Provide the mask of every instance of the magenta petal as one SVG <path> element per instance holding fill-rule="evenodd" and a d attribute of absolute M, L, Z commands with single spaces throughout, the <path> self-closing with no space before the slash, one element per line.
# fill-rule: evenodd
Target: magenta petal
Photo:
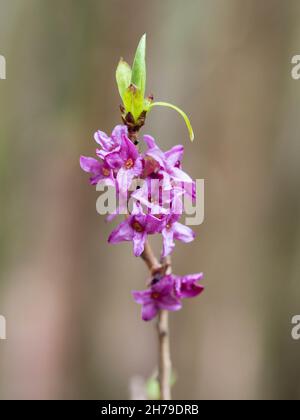
<path fill-rule="evenodd" d="M 138 232 L 134 232 L 133 237 L 134 254 L 137 258 L 138 257 L 143 253 L 146 239 L 147 238 L 147 234 L 144 232 L 140 233 Z"/>
<path fill-rule="evenodd" d="M 114 153 L 116 153 L 120 151 L 120 146 L 116 146 L 118 147 L 114 147 L 112 151 L 107 151 L 103 149 L 96 149 L 96 154 L 100 159 L 105 160 L 106 160 L 106 157 Z M 118 160 L 121 162 L 122 162 L 120 165 L 123 163 L 124 162 L 120 159 Z"/>
<path fill-rule="evenodd" d="M 180 297 L 183 298 L 190 298 L 195 297 L 201 294 L 204 290 L 204 286 L 198 284 L 188 285 L 182 284 L 180 292 Z"/>
<path fill-rule="evenodd" d="M 158 305 L 160 309 L 162 309 L 170 311 L 177 311 L 181 309 L 182 308 L 182 304 L 181 301 L 174 297 L 170 295 L 169 295 L 162 297 L 159 301 Z"/>
<path fill-rule="evenodd" d="M 119 152 L 111 152 L 113 153 L 108 153 L 105 157 L 105 161 L 110 168 L 118 170 L 117 169 L 121 168 L 123 161 L 120 156 Z"/>
<path fill-rule="evenodd" d="M 143 161 L 141 157 L 138 157 L 135 162 L 133 169 L 134 176 L 138 176 L 137 177 L 141 175 L 143 171 Z"/>
<path fill-rule="evenodd" d="M 110 153 L 112 153 L 104 150 L 105 149 L 96 149 L 96 154 L 100 159 L 104 160 L 106 156 Z"/>
<path fill-rule="evenodd" d="M 193 183 L 193 181 L 191 177 L 186 173 L 182 170 L 178 168 L 174 167 L 173 169 L 172 167 L 171 175 L 175 181 L 183 182 L 188 183 Z"/>
<path fill-rule="evenodd" d="M 165 157 L 167 158 L 168 162 L 171 166 L 175 166 L 176 163 L 181 161 L 183 157 L 184 152 L 184 148 L 182 145 L 179 145 L 175 146 L 171 149 L 169 151 L 165 152 Z"/>
<path fill-rule="evenodd" d="M 162 220 L 158 218 L 153 215 L 147 215 L 146 218 L 146 230 L 148 234 L 152 234 L 160 232 L 162 228 L 163 224 Z"/>
<path fill-rule="evenodd" d="M 122 138 L 123 136 L 127 136 L 128 134 L 128 130 L 126 125 L 117 125 L 113 130 L 112 135 L 112 139 L 113 139 L 115 144 L 121 144 Z"/>
<path fill-rule="evenodd" d="M 169 255 L 173 252 L 175 246 L 174 239 L 174 234 L 172 229 L 168 229 L 164 228 L 162 232 L 163 238 L 163 250 L 162 257 L 165 257 Z"/>
<path fill-rule="evenodd" d="M 178 222 L 177 222 L 173 224 L 174 236 L 174 238 L 181 241 L 185 243 L 188 243 L 194 240 L 195 238 L 195 234 L 192 229 Z"/>
<path fill-rule="evenodd" d="M 138 150 L 137 148 L 127 136 L 124 136 L 126 145 L 127 147 L 128 158 L 130 158 L 134 161 L 138 158 L 139 154 Z"/>
<path fill-rule="evenodd" d="M 127 133 L 127 127 L 125 126 L 119 125 L 114 128 L 111 137 L 107 136 L 107 134 L 101 131 L 100 130 L 95 133 L 94 138 L 97 143 L 105 150 L 103 151 L 109 152 L 114 150 L 118 147 L 119 147 L 121 143 L 121 139 L 122 135 Z"/>
<path fill-rule="evenodd" d="M 132 291 L 133 299 L 134 297 L 135 302 L 139 304 L 143 304 L 151 302 L 151 291 L 147 290 L 143 291 Z"/>
<path fill-rule="evenodd" d="M 159 148 L 155 148 L 147 151 L 146 155 L 149 156 L 157 162 L 163 168 L 165 168 L 165 159 L 164 154 Z"/>
<path fill-rule="evenodd" d="M 148 303 L 148 304 L 143 305 L 142 310 L 142 319 L 145 321 L 149 321 L 153 319 L 157 314 L 158 313 L 158 309 L 156 305 L 152 303 Z"/>
<path fill-rule="evenodd" d="M 128 218 L 127 220 L 123 221 L 118 227 L 113 230 L 109 237 L 108 242 L 114 244 L 119 243 L 123 241 L 131 241 L 133 238 L 133 233 L 134 233 L 129 223 L 129 222 Z"/>
<path fill-rule="evenodd" d="M 95 174 L 95 175 L 98 174 L 101 169 L 101 163 L 97 160 L 93 158 L 89 157 L 81 156 L 80 159 L 80 165 L 81 167 L 85 172 Z"/>
<path fill-rule="evenodd" d="M 170 275 L 168 276 L 166 276 L 163 278 L 157 283 L 152 287 L 154 292 L 155 292 L 163 296 L 168 295 L 172 293 L 175 285 L 174 278 L 174 276 Z"/>
<path fill-rule="evenodd" d="M 96 185 L 100 182 L 98 181 L 102 181 L 103 180 L 103 176 L 100 174 L 101 175 L 97 175 L 90 178 L 90 184 L 92 185 Z"/>
<path fill-rule="evenodd" d="M 149 150 L 150 149 L 157 147 L 155 140 L 152 136 L 148 135 L 144 135 L 143 139 L 146 144 L 147 144 Z"/>
<path fill-rule="evenodd" d="M 107 150 L 108 150 L 110 145 L 111 145 L 112 141 L 111 141 L 110 137 L 107 136 L 107 134 L 99 130 L 94 134 L 94 138 L 97 143 L 103 148 Z"/>
<path fill-rule="evenodd" d="M 202 273 L 198 273 L 194 274 L 190 274 L 185 276 L 183 276 L 183 281 L 191 283 L 191 282 L 195 282 L 200 281 L 204 279 L 204 274 Z"/>
<path fill-rule="evenodd" d="M 197 296 L 203 292 L 205 287 L 201 285 L 197 282 L 203 279 L 203 273 L 196 273 L 198 274 L 187 275 L 181 278 L 179 277 L 176 278 L 176 295 L 181 298 L 191 298 Z"/>

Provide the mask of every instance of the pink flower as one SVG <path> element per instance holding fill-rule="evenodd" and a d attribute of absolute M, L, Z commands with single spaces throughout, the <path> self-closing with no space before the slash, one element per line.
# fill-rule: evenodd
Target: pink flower
<path fill-rule="evenodd" d="M 80 165 L 83 170 L 88 173 L 92 174 L 90 181 L 91 185 L 96 185 L 99 181 L 104 180 L 107 185 L 115 186 L 115 181 L 112 170 L 105 162 L 97 160 L 97 159 L 89 157 L 81 156 L 80 159 Z"/>
<path fill-rule="evenodd" d="M 127 136 L 128 132 L 127 127 L 122 125 L 117 125 L 114 129 L 110 138 L 107 134 L 99 130 L 95 133 L 94 138 L 97 143 L 102 147 L 96 150 L 97 155 L 102 159 L 104 159 L 110 153 L 120 150 L 122 138 L 123 134 Z"/>
<path fill-rule="evenodd" d="M 204 291 L 204 287 L 197 282 L 203 279 L 203 273 L 199 273 L 197 274 L 189 275 L 181 277 L 172 274 L 165 276 L 158 280 L 154 280 L 148 289 L 141 291 L 134 291 L 132 292 L 134 300 L 138 303 L 142 305 L 142 319 L 145 321 L 150 321 L 156 316 L 159 310 L 177 311 L 181 309 L 182 307 L 181 299 L 195 297 L 199 295 Z"/>
<path fill-rule="evenodd" d="M 169 214 L 182 214 L 183 209 L 182 198 L 183 195 L 187 196 L 193 200 L 195 199 L 195 183 L 181 168 L 181 162 L 184 150 L 183 146 L 178 145 L 166 152 L 161 151 L 159 147 L 157 146 L 153 137 L 147 135 L 143 137 L 148 147 L 144 159 L 144 166 L 142 176 L 146 181 L 140 190 L 137 191 L 131 196 L 151 210 L 152 214 L 156 213 Z M 167 211 L 162 210 L 167 209 Z"/>
<path fill-rule="evenodd" d="M 156 144 L 154 138 L 148 135 L 144 135 L 144 140 L 148 146 L 148 150 L 146 152 L 146 156 L 150 157 L 156 161 L 160 165 L 160 169 L 168 173 L 173 181 L 178 182 L 183 182 L 189 184 L 194 183 L 190 176 L 180 169 L 181 162 L 183 155 L 184 151 L 184 147 L 181 145 L 174 146 L 173 148 L 166 152 L 161 151 L 161 150 Z"/>
<path fill-rule="evenodd" d="M 155 216 L 143 214 L 140 209 L 130 216 L 124 221 L 115 229 L 111 233 L 108 240 L 109 243 L 116 244 L 125 241 L 133 241 L 134 255 L 139 256 L 143 253 L 144 249 L 145 242 L 148 235 L 154 234 L 159 232 L 161 228 L 161 220 Z"/>
<path fill-rule="evenodd" d="M 145 321 L 149 321 L 153 319 L 157 314 L 159 310 L 177 311 L 181 309 L 182 305 L 179 298 L 175 296 L 174 291 L 174 281 L 172 276 L 166 276 L 157 282 L 153 284 L 150 288 L 144 291 L 134 291 L 132 292 L 134 299 L 137 303 L 142 305 L 142 319 Z"/>
<path fill-rule="evenodd" d="M 182 277 L 176 276 L 175 279 L 175 292 L 177 297 L 180 298 L 190 298 L 195 297 L 201 294 L 204 290 L 204 286 L 200 285 L 198 282 L 204 278 L 204 277 L 203 273 L 196 273 L 198 274 L 193 274 L 184 276 Z"/>

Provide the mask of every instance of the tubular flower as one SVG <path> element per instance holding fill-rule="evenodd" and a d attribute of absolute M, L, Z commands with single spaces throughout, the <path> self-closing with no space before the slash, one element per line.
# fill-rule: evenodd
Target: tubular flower
<path fill-rule="evenodd" d="M 161 228 L 162 221 L 158 218 L 152 215 L 148 215 L 143 214 L 139 209 L 136 214 L 132 214 L 127 218 L 116 228 L 112 232 L 109 237 L 108 242 L 112 244 L 116 244 L 125 241 L 133 241 L 134 256 L 140 256 L 144 250 L 144 246 L 148 235 L 154 234 L 159 232 Z"/>
<path fill-rule="evenodd" d="M 100 161 L 94 158 L 82 156 L 80 158 L 80 165 L 83 170 L 88 173 L 92 174 L 92 177 L 90 179 L 90 185 L 97 185 L 99 181 L 105 180 L 107 185 L 115 186 L 115 181 L 112 170 L 104 161 Z"/>
<path fill-rule="evenodd" d="M 156 316 L 159 310 L 176 311 L 182 309 L 182 304 L 181 300 L 184 298 L 189 298 L 197 296 L 203 292 L 204 288 L 202 285 L 198 284 L 198 281 L 203 279 L 203 273 L 198 273 L 200 274 L 189 275 L 181 277 L 173 275 L 167 275 L 158 280 L 154 280 L 148 289 L 141 291 L 133 291 L 132 294 L 134 299 L 137 303 L 142 305 L 142 319 L 145 321 L 150 321 Z"/>
<path fill-rule="evenodd" d="M 163 278 L 158 282 L 153 284 L 150 288 L 144 291 L 134 291 L 132 292 L 134 299 L 137 303 L 142 305 L 142 319 L 145 321 L 149 321 L 155 317 L 160 309 L 171 311 L 176 311 L 181 309 L 182 305 L 180 299 L 175 295 L 174 290 L 174 282 L 172 276 L 168 276 Z"/>

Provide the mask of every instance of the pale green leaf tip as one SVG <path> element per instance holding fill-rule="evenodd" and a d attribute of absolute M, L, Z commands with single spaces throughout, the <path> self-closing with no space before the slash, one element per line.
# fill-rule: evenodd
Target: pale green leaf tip
<path fill-rule="evenodd" d="M 143 34 L 140 40 L 138 45 L 138 49 L 142 48 L 144 49 L 146 45 L 146 41 L 147 35 L 146 33 L 144 34 Z"/>
<path fill-rule="evenodd" d="M 143 96 L 145 94 L 146 76 L 146 34 L 144 34 L 141 38 L 137 47 L 133 63 L 132 70 L 131 83 L 136 85 L 142 92 Z"/>

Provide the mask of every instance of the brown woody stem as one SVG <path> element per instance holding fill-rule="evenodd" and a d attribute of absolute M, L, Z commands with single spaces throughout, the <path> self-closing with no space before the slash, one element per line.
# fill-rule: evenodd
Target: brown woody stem
<path fill-rule="evenodd" d="M 160 310 L 158 316 L 157 329 L 158 335 L 159 363 L 158 376 L 160 388 L 160 400 L 171 400 L 171 386 L 170 382 L 171 376 L 171 366 L 170 347 L 169 324 L 169 313 L 165 310 Z M 162 275 L 171 274 L 171 263 L 170 259 L 166 259 L 161 263 L 159 263 L 153 252 L 151 247 L 148 242 L 146 242 L 144 251 L 141 258 L 144 260 L 148 267 L 153 278 L 157 273 Z"/>

